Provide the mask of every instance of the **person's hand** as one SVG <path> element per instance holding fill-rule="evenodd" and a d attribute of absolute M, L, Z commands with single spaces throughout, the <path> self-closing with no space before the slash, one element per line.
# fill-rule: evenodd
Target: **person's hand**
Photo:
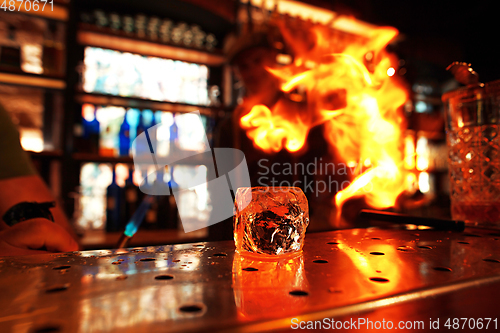
<path fill-rule="evenodd" d="M 52 252 L 69 252 L 78 250 L 78 245 L 68 232 L 61 226 L 46 219 L 40 218 L 36 218 L 18 223 L 11 227 L 7 227 L 0 225 L 0 228 L 4 227 L 0 232 L 0 256 L 30 255 L 35 254 L 40 254 Z"/>

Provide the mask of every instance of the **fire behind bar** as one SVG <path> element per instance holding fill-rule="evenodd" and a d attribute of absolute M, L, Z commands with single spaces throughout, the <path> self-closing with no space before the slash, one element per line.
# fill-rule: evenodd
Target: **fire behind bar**
<path fill-rule="evenodd" d="M 374 210 L 368 210 L 364 209 L 359 212 L 358 218 L 364 220 L 373 220 L 392 223 L 397 224 L 407 224 L 422 225 L 432 227 L 437 230 L 445 230 L 456 231 L 460 232 L 464 230 L 465 226 L 464 221 L 458 221 L 434 218 L 413 216 L 389 212 L 378 211 Z"/>

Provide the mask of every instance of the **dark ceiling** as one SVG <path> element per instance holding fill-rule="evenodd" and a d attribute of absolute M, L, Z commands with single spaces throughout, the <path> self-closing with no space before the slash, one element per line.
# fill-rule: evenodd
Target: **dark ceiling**
<path fill-rule="evenodd" d="M 462 1 L 436 0 L 432 1 L 396 0 L 303 0 L 306 2 L 346 14 L 351 14 L 358 18 L 371 23 L 396 27 L 402 35 L 403 39 L 399 48 L 402 56 L 422 59 L 439 67 L 445 67 L 453 61 L 463 61 L 472 63 L 473 68 L 480 74 L 480 78 L 483 82 L 500 79 L 500 67 L 498 63 L 497 46 L 498 35 L 500 31 L 500 20 L 498 16 L 498 2 L 485 0 Z"/>

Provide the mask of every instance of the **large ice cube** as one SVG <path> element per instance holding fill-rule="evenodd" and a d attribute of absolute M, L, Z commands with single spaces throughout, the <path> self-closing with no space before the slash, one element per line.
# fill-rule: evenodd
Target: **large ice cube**
<path fill-rule="evenodd" d="M 268 255 L 283 255 L 300 251 L 303 245 L 306 229 L 309 223 L 309 216 L 307 199 L 300 188 L 292 187 L 249 187 L 237 189 L 236 197 L 234 223 L 234 237 L 237 251 L 241 253 L 254 253 Z"/>

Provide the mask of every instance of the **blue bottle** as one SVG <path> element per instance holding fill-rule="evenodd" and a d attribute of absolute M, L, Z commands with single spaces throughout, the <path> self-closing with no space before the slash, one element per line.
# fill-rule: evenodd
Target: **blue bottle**
<path fill-rule="evenodd" d="M 134 141 L 138 134 L 138 128 L 140 119 L 140 112 L 138 109 L 130 108 L 127 112 L 125 117 L 130 127 L 129 133 L 130 143 L 130 147 L 129 154 L 131 157 L 133 153 L 135 148 Z"/>
<path fill-rule="evenodd" d="M 116 173 L 115 168 L 113 168 L 112 179 L 112 183 L 107 187 L 106 196 L 106 232 L 114 232 L 119 231 L 124 217 L 124 194 L 123 189 L 116 182 Z"/>
<path fill-rule="evenodd" d="M 136 156 L 142 156 L 146 154 L 150 153 L 150 148 L 148 143 L 147 140 L 138 140 L 134 142 L 134 146 Z M 151 123 L 150 119 L 146 118 L 145 118 L 143 113 L 140 113 L 139 118 L 137 129 L 137 136 L 141 135 L 147 129 L 147 125 Z"/>
<path fill-rule="evenodd" d="M 146 109 L 142 111 L 142 121 L 144 128 L 144 130 L 148 132 L 148 135 L 150 139 L 151 145 L 152 146 L 148 148 L 150 152 L 150 148 L 152 148 L 154 153 L 155 151 L 156 153 L 156 131 L 154 130 L 148 130 L 156 124 L 155 117 L 153 111 L 149 109 Z"/>
<path fill-rule="evenodd" d="M 175 120 L 175 115 L 173 123 L 170 128 L 170 150 L 173 154 L 174 153 L 180 149 L 179 144 L 178 127 Z"/>
<path fill-rule="evenodd" d="M 85 146 L 87 151 L 94 154 L 97 154 L 99 150 L 100 125 L 97 119 L 95 106 L 93 112 L 93 116 L 87 117 L 88 118 L 82 117 L 83 134 L 82 136 L 85 141 Z M 85 106 L 88 107 L 90 106 Z"/>
<path fill-rule="evenodd" d="M 129 156 L 130 149 L 131 145 L 130 132 L 130 124 L 128 123 L 127 116 L 125 116 L 122 124 L 120 128 L 119 137 L 119 155 L 122 156 Z"/>

